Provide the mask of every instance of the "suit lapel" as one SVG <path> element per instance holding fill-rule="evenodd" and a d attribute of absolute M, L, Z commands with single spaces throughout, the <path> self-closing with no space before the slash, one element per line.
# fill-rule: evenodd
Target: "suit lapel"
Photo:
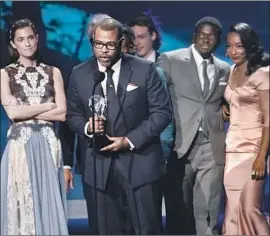
<path fill-rule="evenodd" d="M 190 46 L 188 49 L 188 52 L 185 58 L 185 61 L 190 79 L 193 80 L 194 83 L 196 87 L 197 93 L 202 101 L 203 99 L 203 95 L 201 87 L 201 83 L 199 79 L 198 68 L 197 70 L 197 65 L 193 56 L 192 51 Z"/>
<path fill-rule="evenodd" d="M 205 100 L 207 102 L 211 97 L 215 91 L 216 87 L 218 83 L 219 73 L 218 65 L 214 57 L 213 58 L 214 70 L 214 74 L 213 83 L 207 96 Z"/>
<path fill-rule="evenodd" d="M 94 73 L 98 71 L 99 70 L 98 67 L 97 59 L 94 57 L 92 57 L 89 61 L 89 73 Z"/>
<path fill-rule="evenodd" d="M 91 100 L 93 90 L 95 75 L 98 70 L 99 72 L 97 61 L 94 57 L 90 59 L 89 64 L 88 70 L 86 75 L 84 87 L 87 92 L 88 98 L 88 102 L 90 98 Z M 100 82 L 96 86 L 94 95 L 99 95 L 104 96 L 103 89 Z M 91 111 L 90 107 L 89 108 Z"/>
<path fill-rule="evenodd" d="M 157 51 L 155 51 L 155 63 L 157 63 L 158 58 L 160 55 L 161 54 Z"/>
<path fill-rule="evenodd" d="M 98 70 L 98 66 L 97 62 L 95 58 L 91 58 L 89 61 L 89 65 L 86 77 L 85 79 L 86 83 L 85 85 L 88 91 L 89 97 L 89 99 L 92 95 L 92 91 L 94 84 L 94 78 L 95 74 Z M 100 90 L 99 85 L 97 85 L 95 92 L 95 94 L 99 94 Z"/>
<path fill-rule="evenodd" d="M 112 123 L 114 128 L 115 121 L 119 115 L 119 114 L 122 109 L 125 98 L 127 91 L 126 89 L 131 78 L 132 72 L 130 68 L 130 66 L 128 62 L 128 57 L 125 55 L 123 55 L 122 58 L 121 66 L 120 70 L 119 79 L 117 90 L 118 103 L 116 107 L 115 108 L 115 115 L 113 119 L 112 120 L 111 125 Z"/>

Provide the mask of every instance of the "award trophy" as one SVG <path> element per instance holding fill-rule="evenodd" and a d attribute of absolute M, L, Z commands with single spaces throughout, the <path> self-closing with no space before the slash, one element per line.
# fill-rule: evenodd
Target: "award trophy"
<path fill-rule="evenodd" d="M 106 114 L 107 102 L 106 98 L 101 95 L 95 94 L 90 98 L 88 99 L 89 103 L 88 102 L 88 107 L 89 107 L 93 114 L 93 117 L 99 116 L 103 116 L 106 117 Z M 101 148 L 102 148 L 110 144 L 111 142 L 107 137 L 105 133 L 106 131 L 103 133 L 96 133 L 93 131 L 94 138 L 95 142 L 95 147 L 98 152 Z M 105 123 L 107 122 L 105 119 Z"/>

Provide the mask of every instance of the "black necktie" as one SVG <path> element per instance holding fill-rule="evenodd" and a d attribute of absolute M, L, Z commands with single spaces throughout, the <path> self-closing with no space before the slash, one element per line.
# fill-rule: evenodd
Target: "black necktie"
<path fill-rule="evenodd" d="M 109 101 L 113 100 L 116 95 L 115 90 L 115 88 L 112 76 L 113 76 L 114 71 L 110 68 L 107 68 L 106 72 L 107 74 L 106 89 L 107 94 L 107 98 Z"/>
<path fill-rule="evenodd" d="M 207 72 L 207 62 L 205 59 L 202 64 L 203 66 L 203 78 L 204 82 L 203 91 L 203 95 L 204 99 L 206 98 L 209 92 L 210 83 L 209 78 Z"/>
<path fill-rule="evenodd" d="M 108 124 L 108 128 L 107 132 L 109 135 L 113 135 L 113 132 L 112 125 L 115 114 L 115 108 L 114 108 L 117 97 L 116 98 L 116 93 L 114 84 L 113 79 L 112 77 L 114 72 L 111 68 L 107 68 L 106 72 L 107 74 L 106 88 L 107 102 L 107 114 L 108 118 L 107 122 Z"/>

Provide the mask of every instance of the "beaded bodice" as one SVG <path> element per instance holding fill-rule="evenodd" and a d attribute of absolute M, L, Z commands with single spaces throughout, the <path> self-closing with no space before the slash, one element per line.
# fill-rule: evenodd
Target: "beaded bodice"
<path fill-rule="evenodd" d="M 5 69 L 9 75 L 10 81 L 10 87 L 12 96 L 14 96 L 20 104 L 24 105 L 28 105 L 39 104 L 49 101 L 53 101 L 55 93 L 54 92 L 53 67 L 41 63 L 37 66 L 33 67 L 25 67 L 17 62 L 7 66 Z"/>

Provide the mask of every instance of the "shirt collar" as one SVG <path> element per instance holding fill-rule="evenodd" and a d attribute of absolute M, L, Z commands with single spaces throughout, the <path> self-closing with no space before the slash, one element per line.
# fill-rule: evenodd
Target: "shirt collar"
<path fill-rule="evenodd" d="M 202 64 L 204 60 L 207 61 L 207 64 L 211 63 L 209 62 L 212 61 L 212 58 L 207 59 L 203 59 L 201 55 L 199 54 L 195 48 L 195 46 L 196 45 L 192 44 L 191 49 L 192 49 L 192 53 L 194 57 L 195 61 L 197 65 L 198 66 L 202 65 Z"/>
<path fill-rule="evenodd" d="M 150 55 L 146 58 L 145 59 L 149 61 L 154 62 L 156 61 L 156 54 L 155 50 L 153 50 Z"/>

